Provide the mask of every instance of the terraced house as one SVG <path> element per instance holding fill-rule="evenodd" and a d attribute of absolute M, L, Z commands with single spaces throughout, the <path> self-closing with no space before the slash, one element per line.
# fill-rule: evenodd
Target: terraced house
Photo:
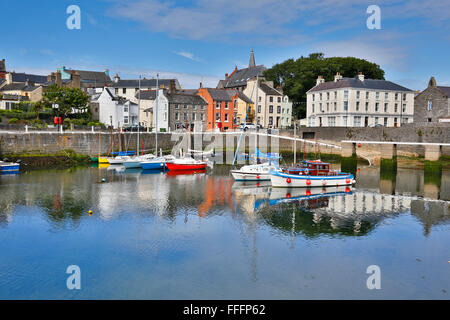
<path fill-rule="evenodd" d="M 417 124 L 426 125 L 438 123 L 445 123 L 450 124 L 450 86 L 438 86 L 434 77 L 430 78 L 427 88 L 415 97 L 414 106 L 414 123 Z"/>
<path fill-rule="evenodd" d="M 238 91 L 233 89 L 226 89 L 204 88 L 200 87 L 196 94 L 203 97 L 208 102 L 208 117 L 207 130 L 216 130 L 225 131 L 234 129 L 238 126 L 237 119 L 237 111 Z"/>
<path fill-rule="evenodd" d="M 414 91 L 387 80 L 365 79 L 364 75 L 360 72 L 356 78 L 343 78 L 339 73 L 334 77 L 334 81 L 326 81 L 319 75 L 315 86 L 307 92 L 307 127 L 371 127 L 375 126 L 396 127 L 404 124 L 413 123 L 414 109 Z"/>

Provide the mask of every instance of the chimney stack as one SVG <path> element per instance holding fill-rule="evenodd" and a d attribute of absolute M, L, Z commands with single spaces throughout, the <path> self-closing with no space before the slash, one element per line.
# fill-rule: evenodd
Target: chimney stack
<path fill-rule="evenodd" d="M 324 78 L 322 77 L 324 76 L 318 76 L 317 80 L 316 81 L 316 86 L 320 84 L 325 82 Z"/>
<path fill-rule="evenodd" d="M 342 79 L 342 77 L 339 72 L 337 72 L 334 78 L 334 82 L 336 82 Z"/>
<path fill-rule="evenodd" d="M 202 82 L 200 82 L 200 88 L 203 88 Z"/>
<path fill-rule="evenodd" d="M 72 88 L 80 88 L 81 90 L 81 79 L 79 74 L 76 70 L 72 75 Z"/>
<path fill-rule="evenodd" d="M 358 72 L 358 78 L 360 81 L 364 81 L 364 74 L 363 76 L 362 72 Z"/>
<path fill-rule="evenodd" d="M 225 79 L 229 78 L 228 77 L 228 73 L 225 74 Z"/>
<path fill-rule="evenodd" d="M 176 90 L 175 81 L 176 80 L 172 79 L 169 82 L 169 92 L 172 94 L 176 93 Z"/>
<path fill-rule="evenodd" d="M 62 85 L 62 79 L 61 72 L 59 69 L 56 74 L 56 85 L 61 87 Z"/>
<path fill-rule="evenodd" d="M 118 82 L 120 79 L 119 75 L 117 73 L 114 78 L 114 82 L 117 83 L 118 83 Z"/>

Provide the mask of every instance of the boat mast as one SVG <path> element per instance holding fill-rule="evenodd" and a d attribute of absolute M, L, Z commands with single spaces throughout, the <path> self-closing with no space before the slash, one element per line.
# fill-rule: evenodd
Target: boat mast
<path fill-rule="evenodd" d="M 140 107 L 141 89 L 141 74 L 139 77 L 139 86 L 138 103 L 138 123 L 137 140 L 137 156 L 139 156 L 140 148 L 139 149 L 140 135 Z"/>
<path fill-rule="evenodd" d="M 296 122 L 294 118 L 294 166 L 296 163 Z"/>
<path fill-rule="evenodd" d="M 155 156 L 158 156 L 158 106 L 159 88 L 159 74 L 157 74 L 156 87 L 156 91 L 155 108 L 154 106 L 155 114 L 155 124 L 156 122 L 155 129 Z"/>

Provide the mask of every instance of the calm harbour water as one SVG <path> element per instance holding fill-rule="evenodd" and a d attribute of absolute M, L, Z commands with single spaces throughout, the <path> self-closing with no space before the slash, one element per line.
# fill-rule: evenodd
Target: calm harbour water
<path fill-rule="evenodd" d="M 424 177 L 423 171 L 401 169 L 395 174 L 380 174 L 379 168 L 362 167 L 357 175 L 357 185 L 353 188 L 322 190 L 304 190 L 271 189 L 267 184 L 234 184 L 226 166 L 219 166 L 213 172 L 179 175 L 107 168 L 33 171 L 16 176 L 0 176 L 0 299 L 450 299 L 450 171 L 434 177 Z M 81 290 L 68 290 L 66 269 L 70 264 L 81 267 Z M 368 265 L 378 265 L 381 270 L 381 290 L 369 290 L 366 285 Z"/>

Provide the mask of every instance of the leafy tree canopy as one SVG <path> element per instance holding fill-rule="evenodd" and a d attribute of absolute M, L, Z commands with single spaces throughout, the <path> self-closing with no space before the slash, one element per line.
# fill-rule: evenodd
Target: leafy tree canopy
<path fill-rule="evenodd" d="M 324 77 L 325 81 L 333 81 L 337 71 L 344 77 L 356 77 L 358 72 L 362 72 L 366 78 L 377 79 L 384 79 L 385 72 L 376 64 L 363 59 L 352 57 L 333 57 L 325 58 L 323 53 L 312 53 L 307 57 L 300 56 L 297 60 L 289 59 L 270 68 L 264 72 L 265 79 L 274 81 L 275 86 L 280 85 L 293 103 L 294 115 L 297 119 L 306 117 L 306 92 L 316 85 L 316 80 L 319 75 Z"/>
<path fill-rule="evenodd" d="M 88 106 L 89 96 L 85 92 L 80 89 L 76 88 L 72 88 L 60 87 L 56 85 L 50 85 L 43 94 L 43 98 L 41 102 L 43 108 L 51 108 L 53 104 L 58 104 L 58 114 L 65 117 L 74 112 L 77 113 L 84 113 L 88 111 Z"/>

